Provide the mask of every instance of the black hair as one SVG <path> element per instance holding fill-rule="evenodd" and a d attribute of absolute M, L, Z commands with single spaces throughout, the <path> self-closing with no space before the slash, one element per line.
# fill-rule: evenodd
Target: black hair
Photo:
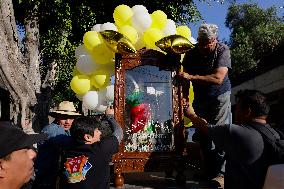
<path fill-rule="evenodd" d="M 251 90 L 245 89 L 247 90 L 241 90 L 237 92 L 236 97 L 236 101 L 241 104 L 241 109 L 243 109 L 250 108 L 252 112 L 253 116 L 257 117 L 262 116 L 267 116 L 269 112 L 269 106 L 267 103 L 265 95 L 261 92 L 257 90 Z"/>
<path fill-rule="evenodd" d="M 9 161 L 11 158 L 11 153 L 1 158 L 2 159 L 5 161 Z"/>
<path fill-rule="evenodd" d="M 77 118 L 73 121 L 72 126 L 70 130 L 71 136 L 75 138 L 77 141 L 81 141 L 81 142 L 85 141 L 84 136 L 86 134 L 88 134 L 92 136 L 94 135 L 94 132 L 96 128 L 100 129 L 101 128 L 101 124 L 99 120 L 97 118 L 93 117 L 82 116 Z"/>

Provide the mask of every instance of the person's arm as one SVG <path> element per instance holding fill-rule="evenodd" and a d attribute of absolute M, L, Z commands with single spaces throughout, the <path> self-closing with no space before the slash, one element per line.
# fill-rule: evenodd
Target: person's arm
<path fill-rule="evenodd" d="M 105 111 L 105 115 L 113 132 L 113 134 L 117 139 L 119 143 L 121 142 L 123 137 L 123 133 L 122 129 L 118 123 L 116 121 L 113 116 L 114 114 L 114 109 L 112 108 L 107 108 L 106 113 Z"/>
<path fill-rule="evenodd" d="M 182 72 L 178 75 L 181 75 L 179 76 L 186 80 L 194 81 L 206 84 L 222 84 L 223 81 L 228 72 L 228 69 L 231 68 L 231 57 L 229 48 L 225 45 L 221 45 L 217 50 L 218 50 L 216 62 L 216 67 L 213 73 L 211 74 L 202 76 L 197 74 L 195 75 L 190 74 L 183 72 Z"/>
<path fill-rule="evenodd" d="M 54 123 L 52 123 L 46 126 L 42 129 L 41 133 L 46 133 L 48 135 L 48 139 L 54 137 L 58 136 L 59 135 L 66 135 L 66 133 L 63 127 L 61 127 L 58 125 Z"/>
<path fill-rule="evenodd" d="M 192 122 L 194 126 L 206 134 L 208 134 L 208 124 L 206 120 L 196 115 L 193 108 L 189 102 L 186 107 L 184 109 L 185 116 L 189 118 Z"/>
<path fill-rule="evenodd" d="M 196 81 L 204 83 L 218 84 L 218 85 L 222 84 L 223 81 L 225 77 L 228 72 L 228 68 L 226 67 L 220 67 L 215 69 L 213 74 L 207 75 L 201 76 L 203 75 L 191 75 L 185 72 L 180 72 L 179 75 L 181 77 L 185 79 L 185 80 L 192 81 Z"/>
<path fill-rule="evenodd" d="M 113 130 L 113 134 L 117 139 L 119 143 L 122 141 L 123 137 L 123 133 L 122 129 L 118 123 L 116 121 L 113 116 L 109 115 L 106 115 L 107 121 L 108 121 L 110 125 L 112 130 Z"/>
<path fill-rule="evenodd" d="M 231 142 L 230 138 L 231 135 L 229 127 L 225 125 L 209 125 L 207 121 L 204 119 L 195 114 L 193 107 L 189 104 L 188 105 L 184 111 L 186 116 L 191 120 L 194 126 L 202 132 L 210 137 L 218 147 L 230 153 L 231 155 L 230 147 L 231 149 Z"/>

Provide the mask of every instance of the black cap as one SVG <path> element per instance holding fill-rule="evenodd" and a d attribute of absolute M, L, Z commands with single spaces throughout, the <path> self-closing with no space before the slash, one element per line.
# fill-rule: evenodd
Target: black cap
<path fill-rule="evenodd" d="M 38 142 L 40 142 L 46 139 L 48 135 L 44 134 L 33 134 L 29 135 L 24 132 L 20 129 L 15 126 L 14 126 L 9 122 L 0 122 L 0 158 L 4 157 L 14 151 L 30 147 L 34 144 Z"/>

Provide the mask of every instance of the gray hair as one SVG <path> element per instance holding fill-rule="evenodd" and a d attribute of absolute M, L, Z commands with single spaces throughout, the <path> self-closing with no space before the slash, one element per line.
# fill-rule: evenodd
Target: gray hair
<path fill-rule="evenodd" d="M 203 23 L 205 24 L 201 24 L 200 28 L 199 26 L 198 36 L 198 40 L 202 40 L 202 41 L 206 40 L 210 40 L 214 38 L 217 38 L 218 34 L 218 26 L 214 24 L 209 24 Z"/>

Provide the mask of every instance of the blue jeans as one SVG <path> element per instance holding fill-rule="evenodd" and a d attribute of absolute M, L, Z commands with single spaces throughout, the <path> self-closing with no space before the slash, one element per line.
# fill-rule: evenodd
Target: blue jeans
<path fill-rule="evenodd" d="M 218 125 L 231 124 L 232 122 L 231 108 L 231 104 L 230 97 L 231 93 L 232 92 L 228 91 L 223 94 L 219 95 L 217 98 L 209 100 L 204 100 L 200 101 L 194 100 L 193 105 L 194 109 L 198 116 L 199 116 L 206 119 L 210 124 Z"/>
<path fill-rule="evenodd" d="M 231 106 L 230 97 L 231 92 L 229 91 L 219 96 L 215 99 L 209 100 L 205 100 L 200 102 L 196 100 L 193 104 L 196 114 L 203 118 L 207 120 L 209 124 L 220 125 L 231 124 L 232 122 Z M 206 135 L 198 130 L 196 130 L 193 140 L 200 143 L 201 148 L 204 158 L 204 168 L 205 174 L 212 178 L 216 176 L 225 172 L 225 159 L 224 157 L 225 153 L 221 150 L 216 147 L 211 139 Z"/>

